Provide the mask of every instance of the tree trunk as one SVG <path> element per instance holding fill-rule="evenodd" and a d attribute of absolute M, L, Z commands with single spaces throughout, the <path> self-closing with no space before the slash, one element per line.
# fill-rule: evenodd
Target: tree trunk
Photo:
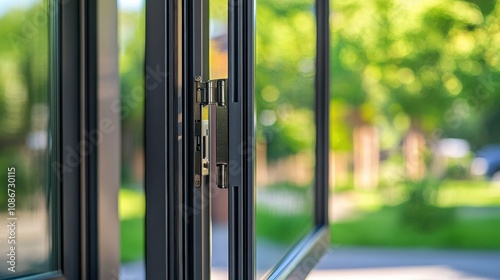
<path fill-rule="evenodd" d="M 425 148 L 425 138 L 421 130 L 416 127 L 417 126 L 412 126 L 412 128 L 405 137 L 403 145 L 403 151 L 405 162 L 405 172 L 408 179 L 417 180 L 424 178 L 426 171 L 424 156 Z"/>
<path fill-rule="evenodd" d="M 362 125 L 355 127 L 353 134 L 354 142 L 354 157 L 353 161 L 354 173 L 354 183 L 357 188 L 370 189 L 376 188 L 378 184 L 379 162 L 379 144 L 378 133 L 375 127 L 369 124 L 362 124 Z"/>

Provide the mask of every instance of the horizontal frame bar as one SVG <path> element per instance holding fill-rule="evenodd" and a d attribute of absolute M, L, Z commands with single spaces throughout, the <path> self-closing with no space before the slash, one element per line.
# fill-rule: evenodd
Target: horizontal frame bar
<path fill-rule="evenodd" d="M 329 229 L 328 225 L 318 227 L 305 237 L 290 251 L 281 262 L 268 277 L 268 279 L 305 279 L 309 273 L 319 261 L 329 247 L 330 239 Z"/>

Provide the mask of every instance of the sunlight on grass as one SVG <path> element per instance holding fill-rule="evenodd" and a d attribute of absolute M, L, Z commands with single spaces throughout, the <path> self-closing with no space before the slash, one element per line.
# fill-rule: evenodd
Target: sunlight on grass
<path fill-rule="evenodd" d="M 136 261 L 142 259 L 144 256 L 144 226 L 145 204 L 145 200 L 144 193 L 140 191 L 136 191 L 122 188 L 119 193 L 119 210 L 120 224 L 121 262 L 127 262 Z"/>
<path fill-rule="evenodd" d="M 497 234 L 500 230 L 500 212 L 490 206 L 500 206 L 500 188 L 489 182 L 479 181 L 444 181 L 440 190 L 437 206 L 442 207 L 457 207 L 459 211 L 456 221 L 430 232 L 420 232 L 404 226 L 400 222 L 399 212 L 400 206 L 393 206 L 402 202 L 402 197 L 396 190 L 384 189 L 372 191 L 367 190 L 342 192 L 342 195 L 348 195 L 354 202 L 359 213 L 349 219 L 333 223 L 331 232 L 333 244 L 342 245 L 367 246 L 412 247 L 443 248 L 480 249 L 500 249 L 500 239 Z M 144 258 L 144 228 L 145 198 L 143 192 L 126 189 L 121 189 L 119 196 L 119 212 L 121 223 L 121 262 L 135 261 Z M 310 226 L 311 217 L 302 213 L 291 215 L 280 215 L 266 208 L 258 207 L 256 214 L 259 221 L 256 231 L 259 238 L 266 238 L 282 243 L 287 243 L 295 241 L 297 236 L 301 236 L 303 231 L 295 226 L 300 223 L 305 229 Z M 281 235 L 283 227 L 288 229 L 290 236 Z M 482 208 L 469 210 L 465 206 L 472 206 Z"/>
<path fill-rule="evenodd" d="M 494 215 L 482 218 L 459 218 L 454 222 L 432 231 L 425 232 L 416 230 L 401 223 L 398 207 L 388 207 L 375 212 L 365 214 L 356 218 L 336 223 L 331 224 L 331 238 L 332 244 L 339 245 L 364 246 L 410 247 L 437 248 L 473 249 L 492 250 L 496 250 L 500 249 L 500 240 L 497 233 L 500 232 L 500 215 Z"/>
<path fill-rule="evenodd" d="M 381 208 L 384 204 L 383 197 L 379 192 L 367 191 L 357 191 L 353 193 L 354 200 L 356 204 L 358 209 L 364 211 L 375 211 Z"/>
<path fill-rule="evenodd" d="M 438 198 L 438 205 L 444 207 L 469 206 L 500 206 L 500 187 L 490 182 L 478 181 L 477 182 L 471 181 L 449 181 L 444 184 L 439 193 Z"/>
<path fill-rule="evenodd" d="M 144 217 L 145 211 L 145 200 L 144 193 L 139 191 L 135 191 L 126 189 L 120 189 L 119 198 L 119 216 L 121 220 L 137 218 Z"/>
<path fill-rule="evenodd" d="M 500 206 L 500 187 L 488 181 L 461 181 L 445 180 L 439 190 L 436 206 L 444 207 L 476 206 L 474 207 Z M 385 188 L 387 189 L 365 190 L 355 190 L 343 191 L 337 194 L 348 194 L 354 203 L 356 208 L 362 211 L 371 212 L 379 210 L 385 206 L 394 206 L 404 202 L 404 198 L 401 188 Z"/>

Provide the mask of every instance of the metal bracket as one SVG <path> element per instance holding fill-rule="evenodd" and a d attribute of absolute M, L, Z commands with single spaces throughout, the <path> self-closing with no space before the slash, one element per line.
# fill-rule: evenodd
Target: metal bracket
<path fill-rule="evenodd" d="M 214 183 L 220 188 L 228 188 L 228 122 L 227 93 L 227 79 L 221 79 L 202 81 L 200 76 L 195 77 L 194 86 L 195 104 L 194 108 L 195 136 L 194 142 L 195 148 L 195 176 L 194 181 L 196 187 L 200 187 L 208 182 L 210 184 Z"/>

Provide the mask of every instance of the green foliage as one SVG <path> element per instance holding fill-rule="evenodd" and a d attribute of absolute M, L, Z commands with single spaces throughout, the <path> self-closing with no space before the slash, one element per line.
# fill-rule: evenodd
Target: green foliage
<path fill-rule="evenodd" d="M 332 99 L 344 104 L 344 110 L 352 111 L 343 119 L 354 125 L 365 122 L 378 125 L 388 133 L 402 134 L 406 129 L 387 131 L 386 127 L 398 125 L 391 122 L 406 116 L 424 132 L 429 132 L 442 127 L 446 135 L 465 138 L 480 145 L 500 138 L 493 122 L 500 118 L 496 109 L 500 103 L 500 89 L 498 85 L 500 66 L 498 36 L 500 32 L 500 9 L 496 1 L 465 1 L 443 0 L 405 1 L 399 0 L 377 1 L 348 0 L 344 1 L 334 1 L 331 26 L 332 32 Z M 364 108 L 371 108 L 376 114 L 360 113 Z M 332 143 L 332 148 L 337 149 L 347 144 Z M 484 120 L 492 120 L 490 124 Z"/>
<path fill-rule="evenodd" d="M 304 205 L 295 205 L 295 211 L 290 211 L 280 208 L 274 204 L 271 205 L 263 204 L 261 200 L 257 200 L 256 211 L 256 237 L 260 239 L 266 239 L 278 242 L 284 244 L 290 244 L 298 241 L 313 228 L 313 210 L 311 186 L 298 186 L 286 183 L 269 186 L 264 190 L 259 191 L 259 195 L 263 195 L 266 191 L 268 196 L 276 197 L 276 201 L 280 198 L 287 197 L 290 199 L 294 197 L 304 202 Z"/>
<path fill-rule="evenodd" d="M 452 209 L 442 208 L 436 207 L 437 197 L 440 185 L 440 182 L 429 179 L 422 179 L 424 180 L 412 181 L 408 181 L 404 183 L 406 200 L 401 206 L 400 212 L 402 224 L 413 227 L 418 230 L 423 231 L 429 231 L 434 230 L 447 224 L 453 222 L 454 217 L 454 213 Z"/>
<path fill-rule="evenodd" d="M 291 1 L 271 1 L 267 0 L 257 5 L 256 32 L 256 58 L 255 83 L 257 130 L 257 135 L 261 142 L 268 142 L 268 155 L 271 160 L 284 156 L 312 149 L 315 137 L 313 108 L 314 104 L 314 79 L 315 45 L 310 43 L 315 41 L 315 27 L 312 1 L 299 0 Z"/>
<path fill-rule="evenodd" d="M 360 209 L 376 209 L 371 212 L 363 212 L 347 220 L 331 223 L 331 243 L 337 245 L 411 247 L 449 248 L 462 249 L 482 249 L 491 250 L 500 249 L 500 239 L 497 234 L 500 230 L 500 188 L 492 187 L 488 182 L 452 181 L 444 181 L 439 193 L 432 200 L 439 206 L 451 207 L 449 211 L 458 212 L 460 206 L 471 205 L 483 210 L 488 215 L 483 214 L 476 216 L 456 215 L 453 223 L 446 223 L 442 226 L 429 231 L 423 231 L 411 226 L 402 226 L 401 221 L 402 205 L 387 207 L 382 206 L 383 199 L 371 198 L 359 200 L 361 204 L 371 204 L 375 201 L 379 202 L 379 207 L 363 205 L 356 205 Z M 119 199 L 120 211 L 121 251 L 121 260 L 125 262 L 138 260 L 144 257 L 144 208 L 135 206 L 144 202 L 144 193 L 125 190 L 121 190 Z M 257 207 L 256 212 L 257 226 L 256 231 L 257 237 L 287 244 L 297 241 L 312 225 L 312 212 L 293 215 L 285 215 L 274 212 L 264 207 Z M 273 186 L 274 190 L 285 191 L 291 191 L 301 195 L 306 195 L 308 188 L 284 184 Z M 380 192 L 373 192 L 372 196 L 378 195 L 382 196 Z M 371 196 L 368 192 L 362 196 Z M 313 209 L 310 204 L 307 209 Z M 290 234 L 283 235 L 283 231 Z"/>
<path fill-rule="evenodd" d="M 265 129 L 264 131 L 267 141 L 268 156 L 271 160 L 305 151 L 312 152 L 314 145 L 315 133 L 314 118 L 313 111 L 306 109 L 297 109 L 284 112 L 278 117 L 276 124 Z"/>
<path fill-rule="evenodd" d="M 118 18 L 119 22 L 119 33 L 120 51 L 119 55 L 120 89 L 120 102 L 112 105 L 120 108 L 121 116 L 122 146 L 122 156 L 121 173 L 122 181 L 126 182 L 127 186 L 134 185 L 142 185 L 143 182 L 134 177 L 134 170 L 137 159 L 137 152 L 143 149 L 144 107 L 145 91 L 146 82 L 151 85 L 158 81 L 159 77 L 152 77 L 152 73 L 156 72 L 156 65 L 147 65 L 146 75 L 151 77 L 144 81 L 145 71 L 144 57 L 145 51 L 145 32 L 144 11 L 121 11 Z"/>
<path fill-rule="evenodd" d="M 285 216 L 270 212 L 265 209 L 257 208 L 255 218 L 257 222 L 256 227 L 256 237 L 262 239 L 266 239 L 281 243 L 282 244 L 290 244 L 298 241 L 312 229 L 312 216 L 308 213 L 303 213 L 295 215 L 287 215 Z"/>
<path fill-rule="evenodd" d="M 51 84 L 51 66 L 52 60 L 51 47 L 57 48 L 50 39 L 50 11 L 46 1 L 39 1 L 25 7 L 9 8 L 0 17 L 0 74 L 0 118 L 2 122 L 0 129 L 0 178 L 2 182 L 7 182 L 7 167 L 16 167 L 16 185 L 17 209 L 35 208 L 33 201 L 39 193 L 52 193 L 49 189 L 56 186 L 48 182 L 51 171 L 47 155 L 51 151 L 34 151 L 27 147 L 26 143 L 29 133 L 42 131 L 48 129 L 47 134 L 53 133 L 47 126 L 48 116 L 40 111 L 47 109 L 51 110 L 50 105 L 52 94 L 56 85 Z M 6 192 L 1 191 L 0 196 L 0 211 L 6 210 Z M 53 137 L 49 137 L 49 144 Z"/>
<path fill-rule="evenodd" d="M 453 180 L 465 180 L 470 179 L 469 165 L 464 164 L 456 162 L 452 162 L 454 163 L 451 163 L 447 166 L 446 171 L 445 177 L 448 179 Z"/>

